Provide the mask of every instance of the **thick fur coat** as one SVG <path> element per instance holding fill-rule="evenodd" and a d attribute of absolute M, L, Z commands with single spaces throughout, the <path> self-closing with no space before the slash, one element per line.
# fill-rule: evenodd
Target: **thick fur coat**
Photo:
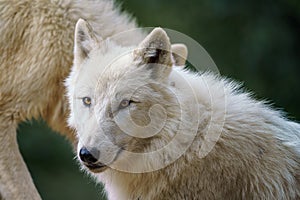
<path fill-rule="evenodd" d="M 73 61 L 73 38 L 76 21 L 80 18 L 86 19 L 94 25 L 94 30 L 106 38 L 115 34 L 135 28 L 136 24 L 126 14 L 122 14 L 112 1 L 106 0 L 87 1 L 83 0 L 12 0 L 0 0 L 0 116 L 0 196 L 5 199 L 41 199 L 35 188 L 18 148 L 16 137 L 16 129 L 19 122 L 30 119 L 42 117 L 52 129 L 66 135 L 74 142 L 75 138 L 73 132 L 66 126 L 66 118 L 68 111 L 64 93 L 63 81 L 69 72 Z M 135 44 L 142 39 L 142 33 L 137 32 L 126 38 L 119 37 L 115 39 L 118 44 L 123 45 Z"/>
<path fill-rule="evenodd" d="M 69 124 L 76 130 L 78 139 L 78 157 L 83 167 L 100 181 L 104 183 L 108 198 L 117 200 L 124 199 L 240 199 L 300 199 L 300 125 L 287 119 L 280 113 L 262 102 L 254 100 L 249 94 L 241 92 L 238 85 L 216 75 L 207 73 L 197 74 L 175 67 L 170 51 L 170 40 L 161 28 L 154 29 L 138 46 L 124 48 L 112 41 L 101 39 L 95 39 L 92 29 L 85 21 L 79 20 L 76 28 L 74 65 L 71 73 L 66 82 L 71 110 Z"/>

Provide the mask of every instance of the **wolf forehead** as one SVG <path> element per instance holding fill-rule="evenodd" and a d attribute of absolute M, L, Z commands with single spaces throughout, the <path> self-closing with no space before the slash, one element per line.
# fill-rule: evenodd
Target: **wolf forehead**
<path fill-rule="evenodd" d="M 119 88 L 126 89 L 137 89 L 134 87 L 145 85 L 150 81 L 155 81 L 151 77 L 151 71 L 147 70 L 145 65 L 135 61 L 134 49 L 135 47 L 126 47 L 118 46 L 113 42 L 105 40 L 99 48 L 95 49 L 90 53 L 89 57 L 82 65 L 79 70 L 77 75 L 78 79 L 86 79 L 80 82 L 84 85 L 79 86 L 85 88 L 88 86 L 90 90 L 94 89 L 96 92 L 105 93 L 116 92 Z"/>
<path fill-rule="evenodd" d="M 95 49 L 90 53 L 89 58 L 85 60 L 80 69 L 76 74 L 77 79 L 82 79 L 85 81 L 81 81 L 83 88 L 86 83 L 90 88 L 101 87 L 106 87 L 120 78 L 122 75 L 127 73 L 130 65 L 129 63 L 131 59 L 131 55 L 126 55 L 126 51 L 130 49 L 118 47 L 119 52 L 111 51 L 110 48 L 113 48 L 113 44 L 107 44 L 107 41 L 105 41 L 105 47 L 102 47 Z"/>
<path fill-rule="evenodd" d="M 103 54 L 101 49 L 95 51 L 85 63 L 84 65 L 78 73 L 77 78 L 83 80 L 76 83 L 78 83 L 75 90 L 76 95 L 81 97 L 88 96 L 95 99 L 97 98 L 97 102 L 107 98 L 111 99 L 120 100 L 126 98 L 130 99 L 134 95 L 141 95 L 140 88 L 145 89 L 150 76 L 149 72 L 141 67 L 137 67 L 133 59 L 132 53 L 127 53 L 128 49 L 123 49 L 123 51 L 119 51 L 119 55 L 112 52 L 106 51 L 105 55 Z"/>

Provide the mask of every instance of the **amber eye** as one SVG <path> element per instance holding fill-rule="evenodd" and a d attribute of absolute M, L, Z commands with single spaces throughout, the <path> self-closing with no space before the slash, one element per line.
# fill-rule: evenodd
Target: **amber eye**
<path fill-rule="evenodd" d="M 124 99 L 125 100 L 122 100 L 119 107 L 122 109 L 123 108 L 125 108 L 129 106 L 131 102 L 132 101 L 128 100 Z"/>
<path fill-rule="evenodd" d="M 84 105 L 89 107 L 91 104 L 91 98 L 89 97 L 86 97 L 82 98 L 82 100 Z"/>

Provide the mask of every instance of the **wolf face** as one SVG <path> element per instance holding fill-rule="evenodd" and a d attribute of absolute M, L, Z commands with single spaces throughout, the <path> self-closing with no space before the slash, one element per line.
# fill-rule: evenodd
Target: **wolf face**
<path fill-rule="evenodd" d="M 168 162 L 172 156 L 179 156 L 175 153 L 170 155 L 162 150 L 172 140 L 179 129 L 182 119 L 182 110 L 180 104 L 180 98 L 176 93 L 176 89 L 169 78 L 173 66 L 176 62 L 183 63 L 182 55 L 186 56 L 186 49 L 176 45 L 174 49 L 181 51 L 180 56 L 172 55 L 171 44 L 167 34 L 160 28 L 155 29 L 142 41 L 138 47 L 121 47 L 109 40 L 103 40 L 96 37 L 88 23 L 80 19 L 76 26 L 74 66 L 66 84 L 68 88 L 68 95 L 71 106 L 71 116 L 68 123 L 76 129 L 78 138 L 78 156 L 81 162 L 93 172 L 103 172 L 108 166 L 127 171 L 134 165 L 139 171 L 147 165 L 150 170 L 161 162 Z M 176 142 L 169 146 L 179 148 Z"/>

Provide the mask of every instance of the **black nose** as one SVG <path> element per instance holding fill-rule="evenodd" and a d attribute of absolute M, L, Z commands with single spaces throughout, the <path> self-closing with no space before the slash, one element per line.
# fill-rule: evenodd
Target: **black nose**
<path fill-rule="evenodd" d="M 99 154 L 97 150 L 92 151 L 92 154 L 88 149 L 84 147 L 82 148 L 81 148 L 79 152 L 79 156 L 82 161 L 87 163 L 89 164 L 93 164 L 98 161 L 98 159 L 94 157 L 98 157 L 98 153 Z"/>

